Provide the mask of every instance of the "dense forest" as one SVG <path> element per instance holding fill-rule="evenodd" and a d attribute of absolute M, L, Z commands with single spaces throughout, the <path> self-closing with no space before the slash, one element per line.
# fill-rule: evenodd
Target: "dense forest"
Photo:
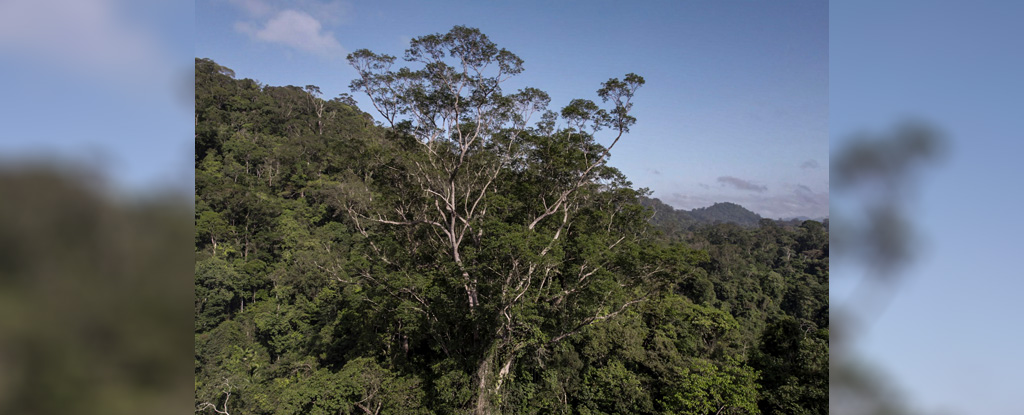
<path fill-rule="evenodd" d="M 523 61 L 473 28 L 455 27 L 451 32 L 414 38 L 400 69 L 395 57 L 359 49 L 348 57 L 360 75 L 351 86 L 371 98 L 364 108 L 379 113 L 378 123 L 347 95 L 325 100 L 317 86 L 270 86 L 245 78 L 209 59 L 196 59 L 195 76 L 195 404 L 197 413 L 268 414 L 551 414 L 822 414 L 828 412 L 828 225 L 816 221 L 692 224 L 668 226 L 656 216 L 645 189 L 637 189 L 607 161 L 615 145 L 628 145 L 632 99 L 645 81 L 634 73 L 597 85 L 599 102 L 578 98 L 557 112 L 548 110 L 549 96 L 538 90 L 503 91 L 503 82 L 523 70 Z"/>

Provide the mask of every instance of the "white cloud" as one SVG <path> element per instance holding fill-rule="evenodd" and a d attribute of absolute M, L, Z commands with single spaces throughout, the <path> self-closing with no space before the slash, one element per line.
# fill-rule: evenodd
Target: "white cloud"
<path fill-rule="evenodd" d="M 0 56 L 9 57 L 28 65 L 41 63 L 73 72 L 103 77 L 116 82 L 158 78 L 164 75 L 170 76 L 167 52 L 155 33 L 142 22 L 135 21 L 124 14 L 125 8 L 116 0 L 2 0 L 0 4 Z"/>
<path fill-rule="evenodd" d="M 256 28 L 250 23 L 240 22 L 235 25 L 236 30 L 247 34 L 255 40 L 285 45 L 300 50 L 325 56 L 344 54 L 344 49 L 331 32 L 325 31 L 320 21 L 305 12 L 290 9 L 278 12 L 272 17 L 260 28 Z"/>
<path fill-rule="evenodd" d="M 328 31 L 327 27 L 347 22 L 352 14 L 352 8 L 349 2 L 336 0 L 226 0 L 242 12 L 247 19 L 234 23 L 235 30 L 248 35 L 253 40 L 284 45 L 298 50 L 323 56 L 334 56 L 343 55 L 345 51 L 332 32 Z"/>

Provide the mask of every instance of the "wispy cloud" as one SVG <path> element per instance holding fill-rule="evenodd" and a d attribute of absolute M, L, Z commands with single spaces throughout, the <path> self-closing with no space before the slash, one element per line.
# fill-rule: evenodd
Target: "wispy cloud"
<path fill-rule="evenodd" d="M 154 30 L 125 13 L 126 9 L 120 2 L 111 0 L 0 0 L 0 55 L 14 55 L 20 60 L 38 62 L 122 84 L 135 80 L 160 78 L 169 82 L 172 75 L 171 63 L 165 45 Z"/>
<path fill-rule="evenodd" d="M 763 185 L 758 185 L 749 181 L 730 176 L 722 176 L 717 179 L 718 182 L 728 185 L 740 190 L 757 192 L 759 193 L 767 191 L 767 187 Z"/>
<path fill-rule="evenodd" d="M 291 1 L 271 0 L 227 0 L 240 10 L 248 19 L 234 23 L 235 30 L 245 34 L 255 41 L 284 45 L 300 51 L 323 56 L 337 56 L 345 54 L 345 50 L 332 32 L 328 30 L 328 26 L 344 22 L 351 14 L 351 8 L 347 2 L 306 0 Z"/>
<path fill-rule="evenodd" d="M 246 34 L 258 41 L 280 44 L 311 53 L 326 56 L 338 55 L 344 53 L 344 49 L 331 32 L 324 30 L 320 21 L 306 13 L 295 10 L 284 10 L 277 13 L 266 22 L 263 26 L 258 28 L 249 23 L 241 22 L 236 24 L 236 30 Z"/>
<path fill-rule="evenodd" d="M 812 160 L 807 160 L 803 162 L 800 166 L 801 169 L 816 169 L 820 168 L 820 167 L 819 163 L 815 160 L 811 159 Z"/>

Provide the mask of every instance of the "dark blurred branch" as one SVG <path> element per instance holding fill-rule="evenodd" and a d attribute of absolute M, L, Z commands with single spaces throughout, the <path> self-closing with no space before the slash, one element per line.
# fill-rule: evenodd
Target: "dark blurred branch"
<path fill-rule="evenodd" d="M 893 393 L 890 385 L 860 362 L 854 359 L 852 347 L 857 335 L 880 316 L 892 299 L 903 270 L 914 260 L 921 242 L 913 218 L 915 214 L 915 200 L 921 181 L 921 172 L 946 154 L 945 136 L 935 128 L 921 121 L 908 121 L 898 125 L 889 132 L 877 134 L 858 134 L 846 141 L 832 156 L 830 176 L 834 203 L 831 208 L 831 223 L 838 230 L 831 233 L 833 247 L 841 264 L 845 261 L 864 271 L 853 293 L 839 305 L 838 312 L 831 316 L 833 330 L 830 365 L 830 414 L 908 414 L 899 396 Z"/>

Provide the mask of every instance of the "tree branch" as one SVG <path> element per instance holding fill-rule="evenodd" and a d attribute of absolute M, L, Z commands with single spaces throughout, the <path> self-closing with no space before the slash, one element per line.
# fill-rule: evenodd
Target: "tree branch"
<path fill-rule="evenodd" d="M 592 317 L 589 317 L 582 322 L 577 327 L 570 331 L 555 337 L 547 343 L 548 345 L 552 345 L 568 337 L 576 334 L 584 328 L 597 322 L 611 318 L 619 314 L 631 305 L 644 301 L 648 298 L 649 294 L 636 300 L 632 300 L 625 303 L 616 311 L 603 315 L 596 315 Z"/>

